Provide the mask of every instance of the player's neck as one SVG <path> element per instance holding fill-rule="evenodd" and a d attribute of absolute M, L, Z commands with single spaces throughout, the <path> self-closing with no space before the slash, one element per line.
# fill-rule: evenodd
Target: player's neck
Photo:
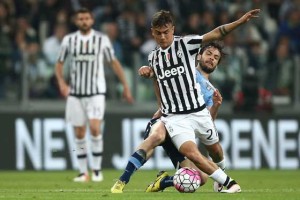
<path fill-rule="evenodd" d="M 204 72 L 198 65 L 196 69 L 207 79 L 209 79 L 209 74 L 205 72 Z"/>
<path fill-rule="evenodd" d="M 89 35 L 92 31 L 92 29 L 88 29 L 90 30 L 84 31 L 80 30 L 80 34 L 84 36 L 85 36 Z"/>

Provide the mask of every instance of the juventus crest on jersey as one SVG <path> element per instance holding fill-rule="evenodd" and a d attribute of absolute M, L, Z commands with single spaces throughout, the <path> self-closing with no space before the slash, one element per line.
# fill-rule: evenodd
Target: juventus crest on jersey
<path fill-rule="evenodd" d="M 58 61 L 63 62 L 65 61 L 67 56 L 71 57 L 70 58 L 70 62 L 71 68 L 70 73 L 70 95 L 79 97 L 84 96 L 90 96 L 100 94 L 105 94 L 106 90 L 106 86 L 104 70 L 103 64 L 104 58 L 109 62 L 110 62 L 115 58 L 113 49 L 109 39 L 105 34 L 96 31 L 92 29 L 88 35 L 83 35 L 78 31 L 74 33 L 69 34 L 65 36 L 62 42 L 61 50 L 59 56 Z"/>
<path fill-rule="evenodd" d="M 195 63 L 195 58 L 202 40 L 202 36 L 194 35 L 182 37 L 175 36 L 172 45 L 166 49 L 157 48 L 150 53 L 148 57 L 149 64 L 154 70 L 159 88 L 162 104 L 161 109 L 164 114 L 173 113 L 185 113 L 189 111 L 197 110 L 203 107 L 204 101 L 199 92 L 200 89 L 199 84 L 196 84 L 195 77 L 195 72 L 196 68 Z"/>

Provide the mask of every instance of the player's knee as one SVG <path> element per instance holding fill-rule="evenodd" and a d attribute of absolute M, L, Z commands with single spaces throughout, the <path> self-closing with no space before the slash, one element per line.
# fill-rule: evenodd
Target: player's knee
<path fill-rule="evenodd" d="M 160 131 L 156 131 L 152 133 L 149 137 L 149 138 L 152 142 L 153 143 L 158 145 L 162 143 L 165 139 L 165 134 L 162 134 L 164 133 Z"/>
<path fill-rule="evenodd" d="M 98 136 L 100 133 L 100 129 L 96 127 L 90 127 L 91 134 L 94 136 Z"/>
<path fill-rule="evenodd" d="M 201 161 L 201 157 L 198 152 L 192 151 L 187 151 L 182 153 L 190 160 L 194 163 L 197 164 L 195 163 L 200 163 Z"/>

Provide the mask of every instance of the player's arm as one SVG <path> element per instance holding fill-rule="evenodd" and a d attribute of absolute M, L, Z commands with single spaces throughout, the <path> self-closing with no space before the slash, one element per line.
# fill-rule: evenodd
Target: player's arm
<path fill-rule="evenodd" d="M 66 98 L 68 96 L 69 92 L 69 87 L 67 83 L 65 82 L 63 74 L 63 70 L 64 62 L 58 61 L 55 66 L 55 73 L 59 88 L 60 92 L 62 95 L 62 96 Z"/>
<path fill-rule="evenodd" d="M 221 106 L 222 102 L 222 96 L 218 90 L 215 90 L 213 94 L 213 105 L 209 108 L 210 112 L 211 115 L 213 120 L 215 120 L 216 119 L 219 108 Z"/>
<path fill-rule="evenodd" d="M 255 9 L 253 10 L 252 10 L 243 15 L 242 17 L 235 21 L 234 22 L 222 25 L 207 33 L 203 35 L 203 39 L 202 42 L 204 43 L 209 42 L 214 40 L 218 40 L 225 36 L 235 29 L 249 21 L 249 20 L 253 18 L 257 18 L 260 11 L 260 9 Z"/>
<path fill-rule="evenodd" d="M 126 102 L 133 103 L 134 101 L 134 100 L 131 94 L 131 92 L 127 83 L 124 71 L 118 59 L 114 59 L 111 61 L 111 65 L 114 72 L 123 86 L 123 97 L 128 101 Z"/>

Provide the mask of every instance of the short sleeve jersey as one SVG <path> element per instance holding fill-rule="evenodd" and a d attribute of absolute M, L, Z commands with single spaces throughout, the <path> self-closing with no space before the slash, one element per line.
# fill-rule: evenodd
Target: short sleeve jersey
<path fill-rule="evenodd" d="M 58 61 L 63 62 L 69 57 L 70 61 L 70 95 L 75 96 L 91 96 L 99 94 L 106 94 L 106 84 L 104 70 L 104 58 L 109 62 L 115 59 L 114 50 L 109 39 L 107 35 L 92 29 L 92 31 L 87 35 L 82 35 L 79 31 L 66 35 L 63 39 L 60 52 L 59 54 Z"/>

